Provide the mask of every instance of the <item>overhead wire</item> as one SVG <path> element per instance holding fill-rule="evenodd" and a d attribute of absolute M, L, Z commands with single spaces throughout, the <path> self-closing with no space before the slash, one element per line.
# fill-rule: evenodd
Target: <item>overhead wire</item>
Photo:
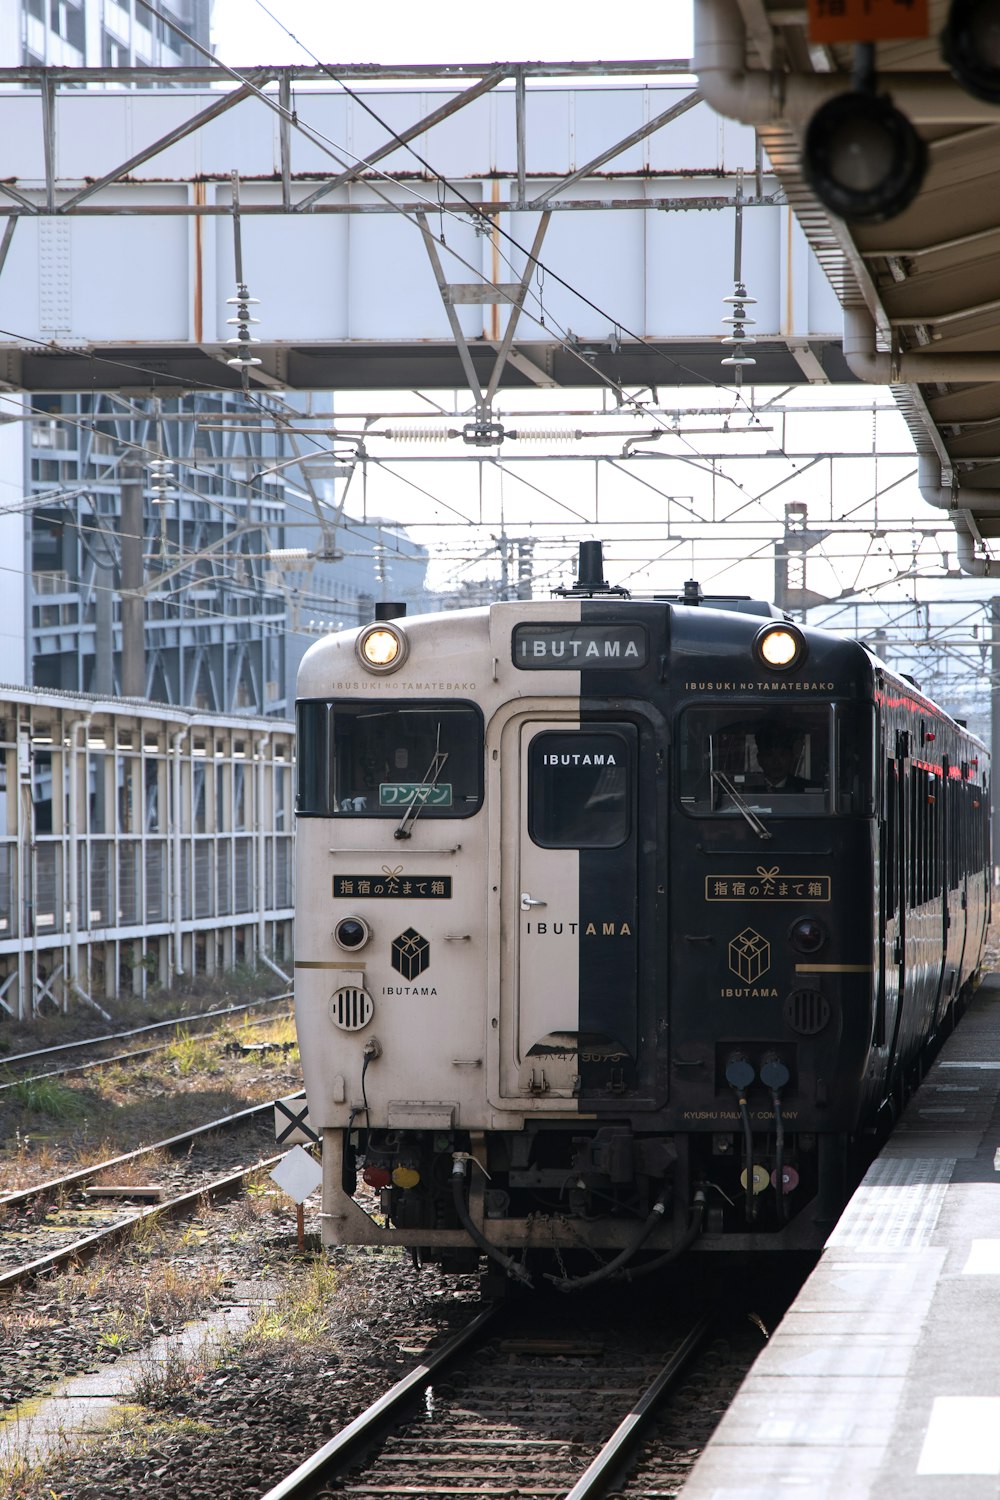
<path fill-rule="evenodd" d="M 713 382 L 669 356 L 606 311 L 528 250 L 482 207 L 464 194 L 443 174 L 438 172 L 409 142 L 405 140 L 354 90 L 297 38 L 291 37 L 334 82 L 373 117 L 382 128 L 418 161 L 434 180 L 445 184 L 458 197 L 470 214 L 499 235 L 539 268 L 541 272 L 551 277 L 590 308 L 608 320 L 612 327 L 665 360 L 677 370 L 683 370 L 695 380 L 718 386 L 719 382 Z M 297 129 L 325 149 L 342 168 L 350 165 L 341 153 L 353 158 L 353 169 L 365 168 L 424 202 L 429 202 L 410 182 L 398 182 L 372 163 L 334 143 L 322 132 L 303 123 L 297 111 L 287 110 L 236 70 L 230 67 L 189 35 L 180 31 L 180 35 L 196 50 L 247 88 Z M 657 419 L 649 407 L 627 393 L 621 383 L 596 366 L 577 348 L 566 330 L 556 325 L 561 345 L 567 353 L 581 361 L 626 403 Z M 444 241 L 450 254 L 485 283 L 493 286 L 512 306 L 515 299 L 489 278 L 480 267 L 469 261 Z M 163 21 L 163 14 L 151 0 L 138 0 L 139 4 Z M 747 404 L 740 388 L 721 387 L 734 390 L 736 401 L 745 404 L 751 420 L 756 420 L 754 411 Z M 431 206 L 441 217 L 458 218 L 439 202 Z M 397 204 L 380 192 L 368 181 L 368 186 L 394 208 L 402 212 Z M 729 476 L 719 470 L 718 477 L 730 483 Z M 268 12 L 274 22 L 287 31 L 282 22 Z M 795 471 L 796 465 L 787 454 L 783 455 Z M 543 317 L 542 326 L 548 328 L 550 324 Z M 504 255 L 505 264 L 512 265 Z M 263 10 L 262 0 L 256 0 Z"/>
<path fill-rule="evenodd" d="M 465 205 L 468 211 L 485 224 L 494 229 L 512 246 L 522 254 L 531 258 L 528 251 L 511 235 L 498 224 L 496 216 L 492 215 L 462 193 L 444 175 L 439 173 L 412 147 L 411 143 L 403 141 L 381 117 L 378 112 L 372 109 L 357 91 L 353 90 L 330 68 L 326 65 L 321 63 L 298 38 L 293 36 L 293 40 L 307 52 L 329 77 L 363 108 L 369 112 L 389 134 L 398 140 L 423 166 L 428 173 L 440 182 L 446 183 L 450 191 L 454 192 Z M 612 318 L 610 314 L 591 299 L 587 298 L 579 289 L 560 276 L 542 261 L 535 257 L 535 262 L 540 272 L 551 277 L 574 295 L 579 297 L 590 308 L 609 320 L 613 327 L 627 333 L 629 337 L 661 354 L 663 353 L 639 335 L 635 334 L 618 320 Z M 620 400 L 623 399 L 637 411 L 641 411 L 646 416 L 654 421 L 658 421 L 658 414 L 646 403 L 639 401 L 638 397 L 631 397 L 624 390 L 620 382 L 599 369 L 597 373 L 608 389 L 612 390 Z M 299 118 L 293 118 L 292 122 L 310 138 L 318 142 L 329 141 L 321 132 L 315 131 L 313 127 L 305 127 Z M 485 281 L 489 280 L 481 269 L 461 256 L 450 246 L 446 246 L 450 253 L 456 255 L 459 261 L 470 269 Z M 694 375 L 696 379 L 702 379 L 709 384 L 708 378 L 692 371 L 680 362 L 663 355 L 676 369 L 685 371 L 690 375 Z M 708 469 L 714 476 L 735 484 L 744 493 L 743 486 L 712 464 Z M 258 402 L 258 397 L 261 393 L 254 391 L 249 393 L 249 401 L 253 404 L 257 404 L 262 412 L 266 412 L 270 419 L 274 421 L 274 413 L 268 408 L 264 407 L 263 402 Z M 245 79 L 213 56 L 212 61 L 224 70 L 239 79 L 241 83 L 246 83 Z M 229 387 L 211 386 L 208 382 L 196 382 L 199 388 L 215 391 L 229 392 Z M 782 448 L 779 452 L 792 464 L 793 475 L 788 478 L 794 477 L 802 472 L 798 466 Z M 433 205 L 434 211 L 439 212 L 457 220 L 458 216 L 449 209 L 443 208 L 439 203 Z M 342 166 L 347 164 L 336 148 L 331 149 L 333 143 L 328 143 L 327 149 Z M 272 108 L 276 108 L 281 112 L 280 107 L 261 90 L 253 89 Z M 141 4 L 155 15 L 162 16 L 158 8 L 148 0 L 140 0 Z M 764 496 L 759 497 L 748 497 L 740 509 L 748 508 L 752 505 L 761 503 Z M 574 347 L 571 342 L 563 338 L 563 346 L 577 357 L 582 357 L 579 350 Z M 406 185 L 406 190 L 412 193 L 430 206 L 430 200 L 424 195 L 417 194 L 411 183 Z M 365 163 L 363 158 L 355 157 L 355 165 L 363 169 L 367 166 L 372 171 L 370 164 Z M 759 424 L 759 418 L 751 407 L 747 407 L 752 422 Z M 699 460 L 697 456 L 693 459 L 688 459 L 681 455 L 677 455 L 680 461 L 694 463 L 697 467 Z M 329 453 L 331 449 L 324 449 L 317 441 L 315 444 L 317 451 Z M 501 469 L 504 461 L 499 458 L 491 459 Z M 428 497 L 433 499 L 434 503 L 448 505 L 437 497 Z M 693 453 L 698 454 L 694 444 L 687 443 Z M 475 524 L 469 517 L 462 517 L 470 526 Z M 670 428 L 665 424 L 661 424 L 666 433 L 670 434 Z M 736 391 L 737 402 L 742 399 L 742 392 Z M 381 173 L 387 182 L 393 181 L 387 174 Z M 779 486 L 772 486 L 770 490 L 764 492 L 765 496 Z M 122 361 L 116 360 L 107 362 L 122 365 Z M 284 26 L 276 17 L 272 16 L 278 25 Z M 550 317 L 547 327 L 551 327 L 552 321 Z M 186 380 L 185 385 L 190 386 L 192 382 Z M 534 321 L 533 315 L 529 312 L 528 316 Z M 187 39 L 197 46 L 191 37 Z M 284 27 L 290 36 L 294 35 Z M 588 368 L 593 368 L 588 360 Z M 205 48 L 198 48 L 204 53 Z M 262 0 L 256 0 L 259 5 Z M 260 5 L 266 11 L 267 7 Z M 354 152 L 347 154 L 353 156 Z M 560 325 L 556 324 L 557 330 Z M 505 263 L 510 264 L 509 260 Z M 422 487 L 414 486 L 419 489 Z"/>

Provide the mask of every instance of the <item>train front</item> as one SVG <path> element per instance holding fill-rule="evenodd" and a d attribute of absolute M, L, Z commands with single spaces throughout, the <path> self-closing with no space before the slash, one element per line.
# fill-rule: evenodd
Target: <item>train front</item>
<path fill-rule="evenodd" d="M 324 1137 L 324 1236 L 327 1243 L 401 1243 L 458 1267 L 485 1253 L 508 1275 L 524 1275 L 523 1252 L 544 1250 L 566 1284 L 585 1284 L 624 1265 L 658 1265 L 694 1243 L 793 1242 L 796 1208 L 820 1191 L 834 1196 L 843 1142 L 859 1116 L 870 1036 L 873 716 L 864 681 L 865 653 L 785 629 L 800 657 L 768 661 L 763 643 L 773 620 L 691 604 L 629 601 L 594 587 L 578 597 L 381 623 L 318 642 L 305 657 L 299 679 L 296 1002 L 310 1117 Z M 782 725 L 790 740 L 785 786 L 768 783 L 766 738 Z M 853 1079 L 847 1101 L 841 1086 L 845 1064 Z"/>

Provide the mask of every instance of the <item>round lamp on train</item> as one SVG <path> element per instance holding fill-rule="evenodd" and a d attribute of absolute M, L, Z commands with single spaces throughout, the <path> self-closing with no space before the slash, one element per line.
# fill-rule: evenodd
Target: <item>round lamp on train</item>
<path fill-rule="evenodd" d="M 357 639 L 356 650 L 361 663 L 366 669 L 376 672 L 391 672 L 401 666 L 406 657 L 407 643 L 405 635 L 395 626 L 385 622 L 376 622 L 363 630 Z"/>
<path fill-rule="evenodd" d="M 801 917 L 794 922 L 789 930 L 788 939 L 794 950 L 804 955 L 811 955 L 821 951 L 827 940 L 827 930 L 824 924 L 814 917 Z"/>
<path fill-rule="evenodd" d="M 944 30 L 941 34 L 941 54 L 958 83 L 969 93 L 989 104 L 1000 104 L 1000 9 L 995 0 L 952 0 Z"/>
<path fill-rule="evenodd" d="M 762 664 L 774 670 L 786 670 L 794 667 L 804 660 L 806 653 L 805 639 L 798 630 L 789 625 L 772 625 L 765 628 L 758 633 L 754 643 L 755 652 Z"/>
<path fill-rule="evenodd" d="M 815 113 L 807 128 L 803 148 L 803 167 L 808 183 L 821 202 L 837 216 L 853 223 L 880 223 L 901 213 L 914 199 L 922 184 L 927 162 L 927 148 L 909 120 L 887 98 L 865 90 L 849 90 L 826 101 Z"/>
<path fill-rule="evenodd" d="M 347 917 L 339 920 L 336 925 L 334 931 L 335 940 L 341 948 L 351 952 L 366 945 L 370 939 L 371 933 L 369 926 L 361 917 Z"/>

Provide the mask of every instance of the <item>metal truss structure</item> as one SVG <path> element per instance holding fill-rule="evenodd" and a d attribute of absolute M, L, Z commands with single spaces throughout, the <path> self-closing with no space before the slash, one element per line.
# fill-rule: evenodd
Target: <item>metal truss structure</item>
<path fill-rule="evenodd" d="M 292 830 L 294 726 L 286 721 L 201 715 L 144 703 L 0 688 L 0 1011 L 17 1020 L 82 1001 L 103 1013 L 102 1002 L 121 994 L 144 995 L 152 984 L 170 985 L 182 976 L 222 972 L 243 961 L 261 963 L 285 977 L 280 965 L 291 949 L 293 906 Z"/>
<path fill-rule="evenodd" d="M 745 215 L 738 269 L 756 303 L 755 379 L 770 384 L 850 379 L 839 349 L 839 308 L 760 151 L 753 132 L 720 124 L 677 61 L 387 68 L 0 69 L 0 114 L 6 165 L 0 190 L 0 378 L 24 390 L 234 388 L 365 389 L 468 388 L 480 422 L 498 388 L 716 383 L 727 375 L 723 297 L 733 292 L 735 210 Z M 241 238 L 246 304 L 234 295 L 234 239 Z M 258 365 L 233 356 L 232 342 L 247 350 L 252 300 Z"/>

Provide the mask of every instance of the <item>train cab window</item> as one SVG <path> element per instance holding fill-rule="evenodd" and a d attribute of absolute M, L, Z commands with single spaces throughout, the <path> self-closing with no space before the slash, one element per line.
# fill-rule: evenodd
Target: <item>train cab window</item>
<path fill-rule="evenodd" d="M 631 745 L 624 728 L 613 730 L 584 730 L 569 732 L 542 732 L 535 735 L 528 746 L 528 831 L 533 842 L 546 848 L 613 848 L 625 843 L 631 833 Z"/>
<path fill-rule="evenodd" d="M 375 704 L 352 701 L 301 700 L 297 706 L 298 731 L 297 752 L 298 781 L 297 810 L 300 816 L 399 818 L 416 805 L 422 818 L 463 818 L 473 815 L 482 804 L 484 733 L 482 715 L 476 705 L 452 702 L 381 701 Z"/>
<path fill-rule="evenodd" d="M 834 813 L 871 812 L 872 718 L 869 710 L 831 704 L 786 704 L 733 711 L 733 705 L 690 708 L 680 716 L 678 786 L 682 808 L 695 815 L 803 817 Z"/>

